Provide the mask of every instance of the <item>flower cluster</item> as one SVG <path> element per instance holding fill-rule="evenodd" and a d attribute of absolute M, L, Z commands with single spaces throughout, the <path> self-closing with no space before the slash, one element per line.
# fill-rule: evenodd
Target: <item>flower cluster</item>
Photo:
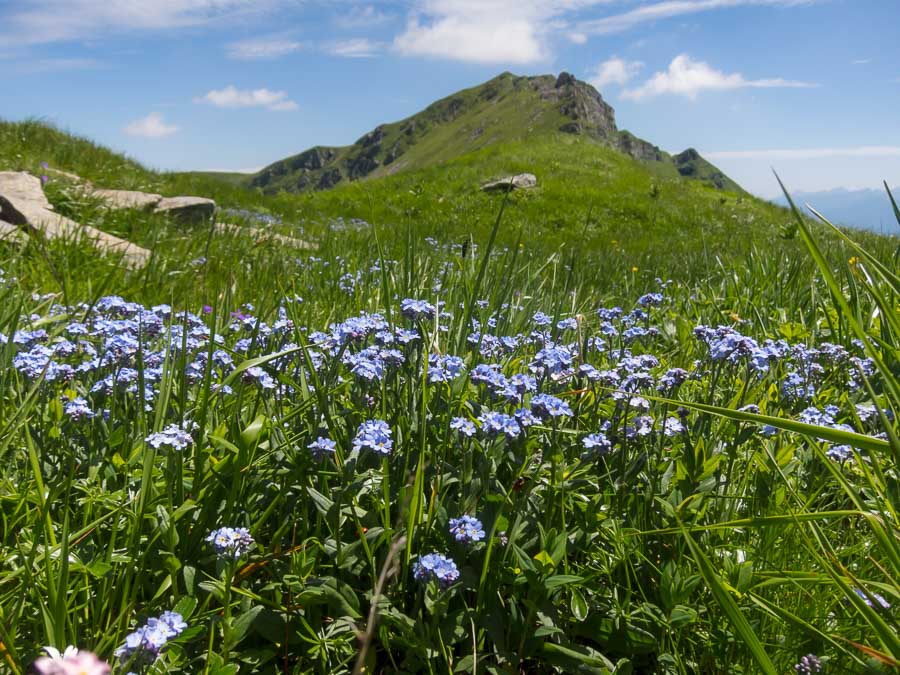
<path fill-rule="evenodd" d="M 481 541 L 485 536 L 485 532 L 481 521 L 468 515 L 464 515 L 460 517 L 449 520 L 449 530 L 457 542 L 466 544 Z"/>
<path fill-rule="evenodd" d="M 224 558 L 238 558 L 247 552 L 253 544 L 254 541 L 247 528 L 222 527 L 213 531 L 207 536 L 206 541 L 212 544 L 217 554 Z"/>
<path fill-rule="evenodd" d="M 413 564 L 412 568 L 414 578 L 419 581 L 423 582 L 427 582 L 431 580 L 436 580 L 441 586 L 446 587 L 452 585 L 459 577 L 459 571 L 454 561 L 436 552 L 420 556 Z"/>
<path fill-rule="evenodd" d="M 358 451 L 364 449 L 368 449 L 384 455 L 389 455 L 393 447 L 392 433 L 390 427 L 385 421 L 379 420 L 368 420 L 361 424 L 358 429 L 353 442 L 353 450 Z"/>
<path fill-rule="evenodd" d="M 794 669 L 798 675 L 817 675 L 822 672 L 823 669 L 821 660 L 815 654 L 807 654 L 801 658 L 797 664 L 795 664 Z"/>
<path fill-rule="evenodd" d="M 163 447 L 178 451 L 184 450 L 192 444 L 193 440 L 190 433 L 176 424 L 172 424 L 163 429 L 162 431 L 153 433 L 146 437 L 145 441 L 154 448 L 159 449 Z"/>
<path fill-rule="evenodd" d="M 145 624 L 127 636 L 123 645 L 115 650 L 115 655 L 123 664 L 148 663 L 156 659 L 163 647 L 173 638 L 178 636 L 187 626 L 181 614 L 171 611 L 165 611 L 157 618 L 149 618 Z"/>

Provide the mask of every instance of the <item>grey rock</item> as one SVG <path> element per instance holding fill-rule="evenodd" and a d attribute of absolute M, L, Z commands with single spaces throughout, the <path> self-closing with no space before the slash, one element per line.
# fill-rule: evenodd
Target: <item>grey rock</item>
<path fill-rule="evenodd" d="M 214 216 L 216 205 L 214 200 L 206 198 L 189 196 L 182 196 L 169 198 L 161 198 L 155 207 L 154 212 L 167 215 L 183 222 L 192 223 L 208 221 Z"/>
<path fill-rule="evenodd" d="M 92 227 L 79 224 L 70 219 L 53 212 L 50 205 L 43 192 L 41 179 L 24 172 L 0 172 L 0 219 L 14 226 L 39 231 L 51 239 L 61 237 L 68 240 L 85 239 L 91 242 L 98 249 L 111 255 L 120 256 L 123 262 L 132 267 L 142 266 L 150 258 L 150 252 L 126 240 L 114 236 Z"/>
<path fill-rule="evenodd" d="M 530 173 L 522 173 L 486 183 L 481 185 L 481 191 L 490 192 L 496 191 L 501 192 L 505 192 L 517 189 L 528 189 L 536 187 L 537 183 L 537 179 L 535 175 Z"/>
<path fill-rule="evenodd" d="M 0 241 L 7 242 L 24 243 L 27 239 L 27 233 L 19 226 L 14 225 L 0 219 Z"/>
<path fill-rule="evenodd" d="M 147 210 L 157 206 L 163 198 L 162 195 L 137 191 L 123 190 L 94 189 L 91 194 L 107 203 L 111 208 L 120 209 L 130 208 Z"/>

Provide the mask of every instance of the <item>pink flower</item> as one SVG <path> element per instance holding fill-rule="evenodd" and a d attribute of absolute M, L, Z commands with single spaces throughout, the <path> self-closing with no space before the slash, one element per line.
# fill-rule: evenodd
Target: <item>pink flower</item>
<path fill-rule="evenodd" d="M 34 671 L 40 675 L 109 675 L 111 669 L 107 663 L 101 660 L 93 653 L 79 650 L 73 646 L 68 646 L 62 654 L 54 647 L 45 647 L 48 656 L 38 658 L 33 665 Z"/>

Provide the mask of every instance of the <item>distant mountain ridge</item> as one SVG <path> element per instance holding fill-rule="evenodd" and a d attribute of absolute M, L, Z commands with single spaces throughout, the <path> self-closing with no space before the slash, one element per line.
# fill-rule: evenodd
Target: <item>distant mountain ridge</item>
<path fill-rule="evenodd" d="M 530 136 L 562 133 L 579 135 L 628 155 L 670 175 L 698 181 L 719 189 L 743 193 L 741 187 L 691 148 L 672 156 L 651 143 L 617 127 L 614 110 L 594 87 L 568 74 L 521 77 L 505 72 L 485 83 L 456 93 L 437 101 L 418 113 L 401 121 L 380 125 L 349 146 L 337 147 L 317 146 L 269 165 L 249 178 L 249 185 L 266 193 L 323 190 L 344 183 L 425 168 L 489 146 Z"/>
<path fill-rule="evenodd" d="M 900 232 L 888 195 L 884 189 L 869 189 L 849 190 L 842 187 L 830 190 L 806 192 L 792 192 L 791 196 L 795 203 L 805 211 L 804 205 L 807 203 L 835 224 L 850 226 L 888 234 Z M 787 201 L 782 195 L 772 201 L 780 206 L 787 206 Z M 900 198 L 900 188 L 892 188 L 895 199 Z"/>

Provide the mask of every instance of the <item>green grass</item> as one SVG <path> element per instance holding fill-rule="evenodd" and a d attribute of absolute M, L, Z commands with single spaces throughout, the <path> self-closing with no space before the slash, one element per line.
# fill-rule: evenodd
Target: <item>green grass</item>
<path fill-rule="evenodd" d="M 44 329 L 49 336 L 3 341 L 0 356 L 0 669 L 23 674 L 44 645 L 89 649 L 110 660 L 129 632 L 167 609 L 182 612 L 189 627 L 151 664 L 117 664 L 116 673 L 352 672 L 362 651 L 358 672 L 786 673 L 807 652 L 823 657 L 827 673 L 890 672 L 899 659 L 900 549 L 897 544 L 898 276 L 895 239 L 846 233 L 766 204 L 647 172 L 620 154 L 570 138 L 563 154 L 557 140 L 488 147 L 444 165 L 315 194 L 264 196 L 213 176 L 159 174 L 39 123 L 0 124 L 0 169 L 41 170 L 41 160 L 109 187 L 141 187 L 169 195 L 192 193 L 283 218 L 277 229 L 319 241 L 319 252 L 294 251 L 134 211 L 109 211 L 62 179 L 52 178 L 45 189 L 59 212 L 152 248 L 154 257 L 144 270 L 126 271 L 81 243 L 32 239 L 22 248 L 0 244 L 0 334 Z M 551 316 L 550 341 L 573 346 L 575 360 L 628 375 L 626 350 L 656 358 L 640 366 L 652 379 L 617 401 L 614 383 L 536 375 L 537 386 L 569 404 L 572 417 L 546 418 L 515 439 L 458 436 L 450 420 L 516 408 L 468 377 L 479 363 L 494 362 L 505 375 L 529 373 L 541 345 L 530 342 L 537 310 Z M 315 331 L 376 311 L 391 328 L 415 329 L 422 339 L 401 349 L 406 359 L 372 382 L 350 370 L 364 343 L 346 343 L 331 354 Z M 745 357 L 714 359 L 693 332 L 697 325 L 730 327 L 755 341 L 786 340 L 796 348 L 758 373 Z M 633 323 L 659 332 L 626 345 L 624 335 L 606 336 L 597 307 L 632 309 L 658 278 L 672 278 L 663 301 Z M 497 198 L 476 191 L 481 177 L 541 166 L 537 191 Z M 236 561 L 216 556 L 206 536 L 222 525 L 248 528 L 256 546 Z M 461 575 L 449 589 L 413 578 L 415 562 L 432 551 L 452 557 Z M 353 446 L 361 422 L 382 418 L 392 430 L 393 451 L 387 456 Z M 448 521 L 465 513 L 481 519 L 486 536 L 471 547 L 453 541 Z M 150 433 L 188 420 L 192 443 L 180 452 L 148 443 Z M 405 319 L 399 308 L 404 297 L 442 303 L 451 316 Z M 72 342 L 52 360 L 72 367 L 104 359 L 71 375 L 23 359 L 41 357 L 59 336 Z M 441 384 L 428 377 L 448 353 L 463 357 L 465 375 Z M 482 355 L 490 340 L 473 336 L 473 319 L 492 336 L 519 336 L 518 346 Z M 782 386 L 791 371 L 813 378 L 815 394 L 791 398 Z M 843 346 L 860 361 L 802 355 L 826 342 Z M 676 391 L 656 389 L 658 378 L 676 366 L 692 374 Z M 585 450 L 582 439 L 603 429 L 614 446 L 607 456 Z M 316 460 L 307 446 L 321 435 L 335 441 L 335 454 Z M 807 408 L 831 406 L 836 426 L 810 423 Z M 64 406 L 80 396 L 97 417 L 74 419 Z M 645 406 L 654 421 L 647 434 L 631 434 Z M 666 436 L 662 426 L 668 417 L 683 421 L 687 430 Z M 341 230 L 337 216 L 370 223 Z M 873 415 L 861 419 L 856 404 L 874 404 Z M 103 299 L 115 293 L 147 309 Z M 122 378 L 125 387 L 102 385 L 105 377 Z M 893 607 L 874 608 L 876 592 Z M 551 327 L 572 317 L 574 330 Z"/>

